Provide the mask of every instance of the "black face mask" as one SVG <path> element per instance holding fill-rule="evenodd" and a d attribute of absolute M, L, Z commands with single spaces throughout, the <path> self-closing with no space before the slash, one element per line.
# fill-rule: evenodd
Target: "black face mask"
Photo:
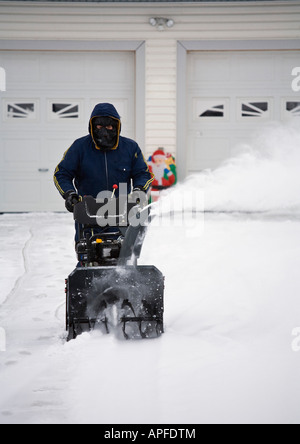
<path fill-rule="evenodd" d="M 97 117 L 92 120 L 93 132 L 93 136 L 96 143 L 98 147 L 107 150 L 111 149 L 115 146 L 117 142 L 118 132 L 118 123 L 116 120 L 109 117 Z M 101 126 L 101 128 L 97 128 L 97 126 Z M 108 127 L 112 127 L 111 129 Z"/>

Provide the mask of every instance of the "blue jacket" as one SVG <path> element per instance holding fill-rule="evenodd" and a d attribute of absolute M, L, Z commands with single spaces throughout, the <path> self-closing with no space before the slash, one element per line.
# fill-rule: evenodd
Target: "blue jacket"
<path fill-rule="evenodd" d="M 77 192 L 80 196 L 90 195 L 96 198 L 99 192 L 107 190 L 113 190 L 113 184 L 127 183 L 127 192 L 131 193 L 131 179 L 134 187 L 139 187 L 147 191 L 154 179 L 153 175 L 150 172 L 141 150 L 136 142 L 120 135 L 121 129 L 120 117 L 114 106 L 108 103 L 102 103 L 95 106 L 89 122 L 89 135 L 76 140 L 66 152 L 62 160 L 58 165 L 54 174 L 54 182 L 60 194 L 64 197 L 66 192 L 73 190 Z M 108 116 L 114 118 L 119 122 L 118 127 L 118 138 L 116 146 L 112 150 L 104 151 L 99 148 L 93 138 L 91 122 L 93 118 L 100 116 Z"/>

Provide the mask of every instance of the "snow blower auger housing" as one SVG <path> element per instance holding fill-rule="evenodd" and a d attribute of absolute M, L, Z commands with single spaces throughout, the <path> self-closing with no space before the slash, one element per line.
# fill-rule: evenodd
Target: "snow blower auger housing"
<path fill-rule="evenodd" d="M 125 202 L 127 211 L 124 211 L 124 199 L 117 199 L 112 197 L 116 210 L 114 215 L 115 227 L 110 226 L 108 218 L 113 215 L 104 214 L 104 205 L 108 205 L 108 199 L 103 203 L 99 203 L 92 197 L 86 196 L 74 208 L 74 216 L 78 229 L 80 239 L 76 246 L 79 264 L 66 280 L 66 328 L 68 333 L 67 341 L 74 339 L 83 332 L 98 329 L 105 333 L 115 333 L 118 337 L 128 339 L 153 338 L 160 336 L 163 332 L 164 292 L 164 278 L 161 272 L 154 266 L 141 266 L 137 265 L 146 231 L 146 224 L 132 224 L 127 215 L 133 211 L 135 222 L 137 215 L 147 211 L 147 219 L 149 209 L 142 210 L 136 202 L 132 204 Z M 108 221 L 106 227 L 104 220 Z"/>

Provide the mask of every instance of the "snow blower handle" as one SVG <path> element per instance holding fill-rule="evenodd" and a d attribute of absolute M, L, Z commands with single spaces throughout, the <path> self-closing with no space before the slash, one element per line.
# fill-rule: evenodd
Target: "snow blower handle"
<path fill-rule="evenodd" d="M 113 186 L 113 190 L 111 198 L 114 198 L 115 193 L 118 188 L 118 185 L 114 184 Z"/>

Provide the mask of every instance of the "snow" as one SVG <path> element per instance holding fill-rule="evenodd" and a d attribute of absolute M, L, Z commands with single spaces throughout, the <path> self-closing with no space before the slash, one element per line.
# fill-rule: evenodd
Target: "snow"
<path fill-rule="evenodd" d="M 205 211 L 223 211 L 274 212 L 278 213 L 300 211 L 300 177 L 299 173 L 300 157 L 300 140 L 299 121 L 281 125 L 277 122 L 272 122 L 264 127 L 251 141 L 238 146 L 239 156 L 231 158 L 215 171 L 207 171 L 203 174 L 192 176 L 183 185 L 185 192 L 200 188 L 205 191 Z M 233 152 L 238 149 L 234 147 Z"/>
<path fill-rule="evenodd" d="M 293 127 L 277 126 L 266 130 L 241 156 L 228 162 L 215 172 L 209 172 L 190 178 L 163 198 L 173 201 L 177 194 L 194 190 L 204 195 L 206 212 L 196 236 L 191 238 L 190 229 L 176 224 L 149 227 L 140 264 L 154 264 L 166 275 L 165 306 L 166 333 L 159 339 L 139 341 L 121 341 L 112 336 L 97 332 L 87 333 L 68 343 L 65 339 L 64 281 L 76 264 L 73 241 L 74 233 L 72 215 L 63 213 L 7 214 L 0 216 L 1 253 L 0 330 L 6 333 L 6 350 L 0 352 L 0 424 L 60 424 L 89 423 L 112 424 L 300 423 L 300 354 L 292 346 L 294 330 L 300 326 L 300 215 L 300 191 L 299 132 Z"/>

